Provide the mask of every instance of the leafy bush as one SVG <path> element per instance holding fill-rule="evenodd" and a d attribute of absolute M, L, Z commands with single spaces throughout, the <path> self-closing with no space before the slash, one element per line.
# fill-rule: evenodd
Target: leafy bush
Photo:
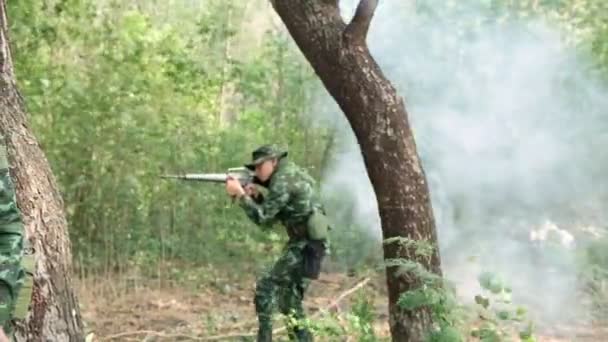
<path fill-rule="evenodd" d="M 585 249 L 582 254 L 580 259 L 581 271 L 581 282 L 584 292 L 590 300 L 590 313 L 592 317 L 599 324 L 605 324 L 608 320 L 608 238 L 602 238 L 591 242 Z"/>

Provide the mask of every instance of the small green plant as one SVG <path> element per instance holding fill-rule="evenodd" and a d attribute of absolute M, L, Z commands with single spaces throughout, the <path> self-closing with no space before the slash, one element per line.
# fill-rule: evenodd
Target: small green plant
<path fill-rule="evenodd" d="M 357 340 L 361 342 L 374 342 L 378 341 L 377 337 L 373 329 L 374 317 L 375 316 L 373 304 L 369 298 L 363 294 L 360 294 L 357 298 L 350 312 L 347 316 L 350 328 L 355 332 L 358 338 Z"/>
<path fill-rule="evenodd" d="M 434 330 L 430 332 L 426 342 L 461 342 L 465 341 L 461 326 L 462 328 L 464 321 L 464 315 L 462 311 L 462 307 L 458 304 L 454 290 L 448 282 L 444 281 L 443 283 L 430 286 L 427 284 L 414 290 L 407 291 L 401 295 L 398 303 L 402 308 L 410 310 L 418 307 L 425 306 L 429 308 L 436 326 Z"/>
<path fill-rule="evenodd" d="M 407 272 L 420 280 L 420 286 L 402 293 L 398 301 L 398 305 L 405 310 L 412 310 L 422 307 L 429 308 L 435 327 L 427 336 L 426 342 L 459 342 L 467 340 L 464 333 L 467 314 L 465 307 L 458 302 L 455 289 L 447 280 L 429 271 L 420 263 L 416 261 L 403 259 L 385 260 L 385 265 L 399 267 L 399 272 Z M 517 328 L 520 340 L 524 342 L 531 342 L 535 341 L 533 334 L 534 326 L 532 322 L 526 320 L 526 312 L 525 308 L 513 305 L 511 298 L 512 291 L 503 276 L 489 272 L 484 272 L 479 275 L 478 280 L 484 292 L 475 297 L 477 315 L 482 321 L 480 326 L 469 332 L 471 336 L 483 342 L 503 342 Z M 397 243 L 412 249 L 417 256 L 429 256 L 433 247 L 422 241 L 420 242 L 402 238 L 394 238 L 384 243 Z"/>
<path fill-rule="evenodd" d="M 289 328 L 296 327 L 307 328 L 314 336 L 319 338 L 328 337 L 341 337 L 346 335 L 347 331 L 340 324 L 339 317 L 335 314 L 329 314 L 318 319 L 314 319 L 310 317 L 303 319 L 298 319 L 292 314 L 284 316 L 285 325 Z"/>
<path fill-rule="evenodd" d="M 476 338 L 484 342 L 499 342 L 503 341 L 512 334 L 513 329 L 518 329 L 520 340 L 524 342 L 531 342 L 536 341 L 533 335 L 534 324 L 526 319 L 526 308 L 514 305 L 511 298 L 512 292 L 505 279 L 501 275 L 491 272 L 482 272 L 478 278 L 479 283 L 485 293 L 475 296 L 475 301 L 477 305 L 478 315 L 482 321 L 481 325 L 471 331 L 471 336 Z"/>
<path fill-rule="evenodd" d="M 599 324 L 605 324 L 608 319 L 608 237 L 591 242 L 583 251 L 580 259 L 581 269 L 581 286 L 590 303 L 589 312 L 592 318 Z"/>
<path fill-rule="evenodd" d="M 380 342 L 385 340 L 376 335 L 373 324 L 376 316 L 370 295 L 360 294 L 355 300 L 350 310 L 341 312 L 324 312 L 318 317 L 308 317 L 304 319 L 297 319 L 293 313 L 289 315 L 282 315 L 285 323 L 286 327 L 293 327 L 297 326 L 307 328 L 313 333 L 315 337 L 321 340 L 333 340 L 347 336 L 351 337 L 360 342 Z"/>
<path fill-rule="evenodd" d="M 429 309 L 433 320 L 436 324 L 433 330 L 429 332 L 426 342 L 458 342 L 465 341 L 462 329 L 464 318 L 462 307 L 457 303 L 455 289 L 447 280 L 426 269 L 422 264 L 414 260 L 400 259 L 393 259 L 384 261 L 384 266 L 399 266 L 398 272 L 408 273 L 420 280 L 420 286 L 402 293 L 397 303 L 403 310 L 413 310 L 424 306 Z M 406 248 L 410 248 L 417 257 L 428 257 L 432 254 L 435 247 L 427 241 L 417 241 L 401 237 L 386 239 L 384 243 L 396 243 Z"/>

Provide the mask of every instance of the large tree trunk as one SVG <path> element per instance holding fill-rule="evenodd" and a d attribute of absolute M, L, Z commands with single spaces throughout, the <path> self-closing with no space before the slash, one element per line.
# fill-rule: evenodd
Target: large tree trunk
<path fill-rule="evenodd" d="M 271 3 L 298 46 L 322 81 L 326 88 L 345 114 L 359 142 L 369 177 L 376 193 L 384 238 L 400 237 L 418 241 L 424 240 L 436 247 L 429 257 L 416 255 L 412 247 L 407 248 L 393 243 L 384 245 L 384 259 L 403 258 L 418 262 L 434 274 L 441 276 L 440 258 L 437 246 L 436 230 L 426 178 L 418 156 L 404 103 L 372 57 L 366 44 L 366 36 L 378 0 L 362 0 L 351 22 L 347 26 L 339 13 L 339 0 L 276 0 Z M 430 309 L 423 307 L 409 311 L 399 308 L 396 303 L 402 293 L 420 286 L 421 280 L 412 272 L 398 272 L 394 266 L 387 269 L 387 283 L 389 291 L 389 307 L 391 332 L 394 341 L 422 341 L 432 324 Z"/>
<path fill-rule="evenodd" d="M 17 329 L 16 336 L 19 341 L 83 341 L 82 324 L 79 306 L 72 286 L 71 273 L 71 249 L 62 200 L 48 162 L 37 141 L 29 127 L 22 100 L 16 88 L 9 44 L 7 18 L 5 0 L 0 0 L 0 132 L 5 136 L 11 170 L 15 183 L 17 202 L 23 216 L 26 234 L 36 254 L 36 269 L 34 281 L 34 291 L 27 321 Z"/>

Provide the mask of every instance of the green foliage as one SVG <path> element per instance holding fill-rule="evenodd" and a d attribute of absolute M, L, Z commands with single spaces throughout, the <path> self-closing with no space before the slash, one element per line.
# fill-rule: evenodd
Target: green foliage
<path fill-rule="evenodd" d="M 458 330 L 449 326 L 447 326 L 437 331 L 433 331 L 430 335 L 428 342 L 461 342 L 465 341 L 462 333 Z"/>
<path fill-rule="evenodd" d="M 509 293 L 511 292 L 509 288 L 506 285 L 505 279 L 501 276 L 495 273 L 486 271 L 481 273 L 478 278 L 478 280 L 482 288 L 490 291 L 495 294 L 502 293 L 503 291 Z"/>
<path fill-rule="evenodd" d="M 511 15 L 520 18 L 526 18 L 538 16 L 553 23 L 565 33 L 565 40 L 580 51 L 589 54 L 594 57 L 597 71 L 604 73 L 608 72 L 608 15 L 608 2 L 601 0 L 582 0 L 548 1 L 521 0 L 514 2 L 506 2 L 506 7 L 511 9 Z"/>
<path fill-rule="evenodd" d="M 314 332 L 315 337 L 322 340 L 329 339 L 331 340 L 347 336 L 354 338 L 358 341 L 365 342 L 374 342 L 389 341 L 389 339 L 379 338 L 374 330 L 374 324 L 376 315 L 372 301 L 369 294 L 363 293 L 358 295 L 349 311 L 333 313 L 325 313 L 319 318 L 314 319 L 310 318 L 299 320 L 295 319 L 293 315 L 288 315 L 285 319 L 287 326 L 298 326 L 307 327 L 310 331 Z"/>
<path fill-rule="evenodd" d="M 34 130 L 52 166 L 65 202 L 75 262 L 80 272 L 119 272 L 171 277 L 195 284 L 214 280 L 209 265 L 228 264 L 234 271 L 244 260 L 262 263 L 273 257 L 285 237 L 278 233 L 265 234 L 255 227 L 229 202 L 221 186 L 161 181 L 157 176 L 164 172 L 195 171 L 217 172 L 244 163 L 254 145 L 273 141 L 289 147 L 290 156 L 319 176 L 323 167 L 326 144 L 334 138 L 308 120 L 320 83 L 285 30 L 245 30 L 246 1 L 205 0 L 198 7 L 189 2 L 167 4 L 157 1 L 21 0 L 8 2 L 12 48 L 18 84 L 23 94 Z M 448 56 L 476 34 L 531 17 L 544 19 L 565 31 L 564 39 L 581 53 L 590 53 L 595 64 L 592 73 L 608 76 L 608 2 L 603 0 L 517 1 L 447 1 L 444 6 L 435 6 L 436 1 L 418 1 L 417 5 L 418 21 L 458 18 L 449 34 L 428 37 L 438 56 Z M 398 303 L 405 311 L 428 307 L 438 327 L 429 333 L 429 341 L 463 341 L 464 310 L 448 283 L 414 260 L 386 260 L 382 267 L 393 267 L 420 280 L 420 286 L 402 294 Z M 472 333 L 483 342 L 501 339 L 507 329 L 518 327 L 522 341 L 532 341 L 533 324 L 524 324 L 526 311 L 511 304 L 511 291 L 502 277 L 485 271 L 478 280 L 487 293 L 474 298 L 486 322 Z M 362 223 L 353 221 L 355 206 L 337 194 L 327 198 L 328 204 L 347 209 L 332 231 L 332 258 L 353 270 L 362 267 L 364 262 L 380 262 L 382 246 L 360 232 L 367 231 Z M 607 317 L 608 241 L 592 243 L 582 257 L 582 277 L 593 300 L 596 318 Z M 351 333 L 362 341 L 375 341 L 371 303 L 361 296 L 343 323 L 335 314 L 309 322 L 319 333 L 336 337 Z M 415 257 L 428 258 L 434 247 L 427 242 L 396 238 L 382 242 L 413 250 Z M 420 84 L 407 90 L 407 97 L 434 96 L 443 84 Z M 467 15 L 469 6 L 481 7 L 470 13 L 482 13 L 481 18 Z M 569 75 L 562 80 L 567 89 Z M 179 264 L 191 265 L 187 270 Z"/>
<path fill-rule="evenodd" d="M 386 267 L 397 267 L 396 274 L 405 274 L 410 278 L 417 280 L 417 287 L 408 290 L 400 294 L 397 304 L 401 309 L 408 311 L 421 310 L 428 310 L 435 325 L 434 329 L 428 331 L 426 341 L 433 342 L 457 342 L 465 340 L 461 331 L 464 317 L 462 306 L 458 304 L 454 287 L 445 279 L 426 268 L 419 260 L 428 260 L 436 247 L 423 240 L 418 241 L 406 238 L 397 237 L 383 240 L 385 244 L 397 243 L 411 251 L 420 259 L 416 260 L 400 259 L 388 259 L 382 264 Z"/>
<path fill-rule="evenodd" d="M 220 172 L 228 167 L 242 165 L 255 145 L 273 141 L 288 147 L 294 160 L 314 170 L 319 168 L 320 159 L 307 151 L 322 150 L 325 142 L 319 130 L 313 130 L 304 115 L 307 108 L 312 74 L 284 33 L 268 32 L 260 47 L 237 58 L 226 51 L 230 40 L 249 38 L 237 35 L 245 3 L 213 1 L 208 6 L 185 8 L 193 23 L 182 26 L 179 6 L 159 3 L 152 9 L 138 3 L 129 4 L 117 1 L 57 0 L 53 6 L 40 2 L 26 0 L 8 4 L 16 74 L 36 133 L 52 166 L 65 201 L 76 264 L 94 271 L 121 271 L 157 273 L 158 265 L 171 261 L 232 263 L 236 260 L 247 260 L 251 254 L 261 255 L 260 262 L 272 256 L 265 252 L 277 251 L 276 236 L 264 234 L 251 224 L 238 208 L 233 208 L 222 187 L 209 184 L 189 184 L 159 180 L 158 175 L 164 172 L 195 171 Z M 243 102 L 226 100 L 234 92 L 247 94 Z M 164 17 L 173 10 L 175 17 Z M 274 95 L 266 92 L 275 87 Z"/>
<path fill-rule="evenodd" d="M 373 330 L 373 325 L 375 318 L 375 314 L 372 299 L 364 294 L 360 294 L 357 298 L 351 310 L 351 316 L 356 317 L 356 321 L 358 330 L 360 334 L 360 341 L 367 341 L 369 342 L 377 340 L 375 334 Z"/>
<path fill-rule="evenodd" d="M 247 8 L 244 2 L 207 0 L 201 6 L 186 3 L 56 0 L 45 2 L 24 0 L 8 4 L 14 61 L 19 86 L 24 96 L 33 127 L 51 163 L 64 197 L 77 263 L 106 270 L 166 260 L 206 261 L 221 254 L 226 262 L 264 249 L 273 240 L 253 228 L 243 216 L 231 208 L 220 187 L 162 182 L 155 176 L 164 171 L 199 170 L 219 171 L 243 162 L 254 145 L 272 140 L 288 146 L 294 158 L 319 175 L 327 136 L 307 120 L 316 91 L 321 85 L 285 30 L 259 30 L 255 32 L 244 29 Z M 429 44 L 441 39 L 453 45 L 438 44 L 438 54 L 470 35 L 511 20 L 539 16 L 560 25 L 579 50 L 592 52 L 600 71 L 608 71 L 608 31 L 605 0 L 542 1 L 486 1 L 478 3 L 484 18 L 476 18 L 465 15 L 472 2 L 448 2 L 446 6 L 434 6 L 432 1 L 421 1 L 416 8 L 421 18 L 463 17 L 454 26 L 454 37 L 433 37 Z M 359 267 L 362 259 L 357 254 L 363 249 L 375 255 L 378 250 L 367 237 L 357 233 L 364 228 L 356 222 L 338 222 L 342 225 L 335 230 L 334 256 L 352 268 Z M 433 90 L 422 85 L 408 91 L 411 96 L 433 95 Z M 420 245 L 419 254 L 428 251 L 428 246 Z M 408 241 L 392 241 L 408 247 Z M 338 196 L 328 201 L 344 201 Z M 218 248 L 228 253 L 216 253 Z"/>
<path fill-rule="evenodd" d="M 331 259 L 335 265 L 332 265 L 334 270 L 347 272 L 354 274 L 363 271 L 370 265 L 380 263 L 382 259 L 382 250 L 380 245 L 375 238 L 369 236 L 364 226 L 356 224 L 350 225 L 346 222 L 342 222 L 337 228 L 330 231 L 330 241 Z"/>
<path fill-rule="evenodd" d="M 408 248 L 414 248 L 414 254 L 418 256 L 425 257 L 429 257 L 433 254 L 434 249 L 433 245 L 428 241 L 421 241 L 423 240 L 418 241 L 403 237 L 394 237 L 383 240 L 385 244 L 397 243 L 401 246 Z"/>
<path fill-rule="evenodd" d="M 357 219 L 361 216 L 357 214 L 357 198 L 345 198 L 343 191 L 322 191 L 326 211 L 331 214 L 331 223 L 334 228 L 329 232 L 330 240 L 331 259 L 333 262 L 331 266 L 332 270 L 347 272 L 354 274 L 382 261 L 382 244 L 370 228 L 367 222 L 362 222 Z M 330 132 L 327 139 L 328 144 L 321 157 L 320 163 L 321 165 L 320 174 L 326 174 L 330 167 L 324 158 L 335 151 L 334 143 L 337 137 L 335 132 Z"/>
<path fill-rule="evenodd" d="M 396 259 L 385 262 L 386 267 L 398 267 L 400 272 L 406 272 L 410 278 L 416 279 L 419 283 L 417 287 L 406 291 L 401 294 L 397 303 L 403 310 L 409 311 L 423 309 L 428 310 L 435 325 L 428 333 L 426 341 L 436 342 L 441 341 L 466 341 L 465 333 L 470 310 L 458 302 L 455 289 L 449 282 L 426 269 L 419 261 L 400 259 Z M 526 319 L 526 310 L 522 307 L 514 306 L 511 299 L 511 289 L 505 278 L 498 274 L 486 271 L 481 273 L 477 278 L 484 293 L 475 296 L 477 317 L 481 318 L 482 322 L 481 326 L 470 331 L 470 336 L 485 342 L 499 342 L 507 340 L 514 329 L 518 329 L 521 341 L 534 341 L 532 322 L 524 323 Z M 384 243 L 393 243 L 397 241 L 415 251 L 419 251 L 417 255 L 428 257 L 432 251 L 428 249 L 425 241 L 417 241 L 406 239 L 390 239 Z"/>
<path fill-rule="evenodd" d="M 600 239 L 592 241 L 582 252 L 579 259 L 580 271 L 580 282 L 585 294 L 590 298 L 590 310 L 592 317 L 596 320 L 598 324 L 605 324 L 608 318 L 608 238 L 605 237 Z"/>
<path fill-rule="evenodd" d="M 533 324 L 530 320 L 525 324 L 527 311 L 524 307 L 516 306 L 512 303 L 511 294 L 511 290 L 507 283 L 506 279 L 502 276 L 493 272 L 485 271 L 480 274 L 478 278 L 479 283 L 485 293 L 480 294 L 475 296 L 475 301 L 477 305 L 478 316 L 483 321 L 480 327 L 471 330 L 471 336 L 477 338 L 481 341 L 494 341 L 498 342 L 508 340 L 515 328 L 518 333 L 521 341 L 535 341 L 533 334 Z"/>

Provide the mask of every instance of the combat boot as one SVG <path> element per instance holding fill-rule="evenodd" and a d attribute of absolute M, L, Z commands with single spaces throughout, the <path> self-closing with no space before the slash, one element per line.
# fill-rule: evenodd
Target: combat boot
<path fill-rule="evenodd" d="M 311 333 L 308 329 L 302 328 L 294 328 L 289 334 L 290 341 L 305 342 L 312 342 L 314 341 L 313 337 Z"/>
<path fill-rule="evenodd" d="M 257 342 L 272 342 L 272 331 L 273 330 L 260 328 L 258 331 L 257 338 Z"/>

